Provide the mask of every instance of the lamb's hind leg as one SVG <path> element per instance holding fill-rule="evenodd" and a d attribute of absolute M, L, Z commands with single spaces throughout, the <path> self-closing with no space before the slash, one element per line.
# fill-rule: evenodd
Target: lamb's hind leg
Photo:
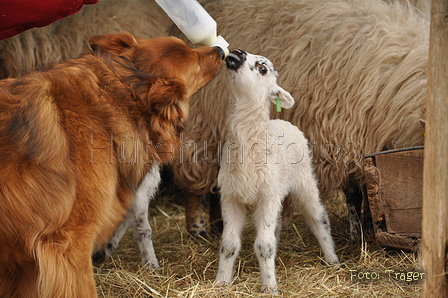
<path fill-rule="evenodd" d="M 300 210 L 305 219 L 305 220 L 311 231 L 317 239 L 322 250 L 325 261 L 329 264 L 335 264 L 339 263 L 338 258 L 335 252 L 334 243 L 331 234 L 330 224 L 327 213 L 319 198 L 319 193 L 316 182 L 310 174 L 310 179 L 305 179 L 301 180 L 296 188 L 290 196 L 294 196 L 293 201 L 299 202 Z"/>
<path fill-rule="evenodd" d="M 276 280 L 275 265 L 275 261 L 277 245 L 276 228 L 282 222 L 278 220 L 281 210 L 280 198 L 276 198 L 275 196 L 267 196 L 260 199 L 257 203 L 253 214 L 255 226 L 257 230 L 257 236 L 254 245 L 254 250 L 258 260 L 260 269 L 262 288 L 263 293 L 277 294 L 278 292 Z"/>
<path fill-rule="evenodd" d="M 155 196 L 160 180 L 160 172 L 158 164 L 154 164 L 150 172 L 148 172 L 138 190 L 137 191 L 131 210 L 127 214 L 124 220 L 114 232 L 106 245 L 97 250 L 92 257 L 94 263 L 98 264 L 103 262 L 114 252 L 123 236 L 131 224 L 134 223 L 135 229 L 135 234 L 141 254 L 142 260 L 142 265 L 148 268 L 159 268 L 159 264 L 154 251 L 152 239 L 152 230 L 149 224 L 148 217 L 148 209 L 150 200 Z"/>
<path fill-rule="evenodd" d="M 131 211 L 135 228 L 135 235 L 141 255 L 142 265 L 147 269 L 156 269 L 160 267 L 154 250 L 152 238 L 152 230 L 148 218 L 148 210 L 150 201 L 153 199 L 156 193 L 161 179 L 158 165 L 154 165 L 149 173 L 146 175 L 144 180 L 136 193 L 136 198 Z"/>
<path fill-rule="evenodd" d="M 220 250 L 220 254 L 217 277 L 214 283 L 220 286 L 232 283 L 233 269 L 236 257 L 237 257 L 241 248 L 241 233 L 244 226 L 246 214 L 246 209 L 245 205 L 234 199 L 225 199 L 221 201 L 222 216 L 224 225 Z"/>
<path fill-rule="evenodd" d="M 110 256 L 116 249 L 121 239 L 131 224 L 133 220 L 133 216 L 129 211 L 124 220 L 114 232 L 112 236 L 109 240 L 107 244 L 97 248 L 92 257 L 93 263 L 97 265 L 102 263 L 107 260 Z"/>

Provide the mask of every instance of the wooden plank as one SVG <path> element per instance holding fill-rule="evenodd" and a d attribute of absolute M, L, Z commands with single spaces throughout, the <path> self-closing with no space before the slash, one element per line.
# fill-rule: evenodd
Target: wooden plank
<path fill-rule="evenodd" d="M 376 240 L 379 245 L 415 251 L 419 249 L 421 233 L 422 205 L 422 191 L 423 149 L 388 153 L 382 153 L 366 157 L 364 161 L 364 176 Z"/>
<path fill-rule="evenodd" d="M 391 247 L 408 250 L 414 251 L 418 251 L 420 247 L 420 238 L 409 237 L 408 235 L 391 234 L 389 233 L 383 232 L 379 232 L 375 235 L 376 239 L 376 240 L 379 245 Z"/>
<path fill-rule="evenodd" d="M 386 210 L 385 214 L 387 225 L 387 232 L 397 234 L 405 234 L 411 237 L 421 237 L 422 229 L 422 208 L 416 209 L 406 209 Z"/>
<path fill-rule="evenodd" d="M 364 160 L 364 179 L 366 187 L 367 193 L 367 197 L 369 202 L 369 206 L 374 227 L 375 235 L 379 232 L 384 232 L 386 228 L 385 225 L 385 215 L 381 205 L 379 186 L 379 171 L 376 166 L 374 157 L 366 157 Z"/>
<path fill-rule="evenodd" d="M 380 171 L 381 194 L 384 199 L 384 204 L 391 209 L 411 209 L 422 208 L 423 168 L 423 150 L 411 150 L 400 152 L 380 155 L 376 156 L 376 164 Z"/>
<path fill-rule="evenodd" d="M 387 231 L 390 233 L 408 233 L 410 236 L 421 237 L 421 230 L 422 212 L 421 214 L 422 202 L 423 174 L 423 150 L 411 150 L 387 154 L 376 155 L 375 162 L 379 171 L 380 195 L 381 205 L 385 214 L 385 220 L 387 224 Z"/>
<path fill-rule="evenodd" d="M 430 45 L 429 52 L 427 102 L 424 173 L 423 187 L 422 258 L 423 269 L 426 274 L 422 287 L 421 297 L 448 297 L 448 184 L 448 61 L 448 0 L 433 0 L 431 11 Z"/>

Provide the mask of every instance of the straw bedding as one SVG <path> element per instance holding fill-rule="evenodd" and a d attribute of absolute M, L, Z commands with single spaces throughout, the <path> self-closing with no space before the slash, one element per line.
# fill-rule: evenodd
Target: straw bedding
<path fill-rule="evenodd" d="M 219 238 L 203 239 L 196 239 L 186 233 L 184 225 L 184 208 L 182 203 L 166 197 L 159 197 L 150 208 L 150 215 L 154 236 L 155 248 L 161 264 L 161 269 L 157 272 L 148 272 L 141 269 L 139 253 L 131 230 L 127 233 L 110 260 L 95 270 L 99 297 L 207 297 L 215 298 L 228 297 L 272 297 L 258 292 L 260 287 L 256 257 L 253 253 L 254 230 L 249 224 L 244 232 L 243 247 L 235 267 L 235 280 L 232 286 L 221 288 L 213 287 L 212 283 L 216 275 L 219 255 Z M 381 248 L 376 245 L 372 236 L 366 236 L 361 246 L 350 246 L 347 231 L 348 223 L 345 219 L 343 205 L 339 202 L 344 198 L 338 197 L 325 203 L 330 216 L 337 253 L 341 261 L 340 268 L 327 267 L 322 260 L 317 242 L 305 226 L 300 215 L 295 215 L 291 225 L 284 227 L 278 247 L 277 269 L 280 297 L 419 297 L 420 289 L 420 281 L 404 282 L 395 278 L 395 273 L 414 272 L 421 272 L 418 254 Z M 360 272 L 380 275 L 378 279 L 367 281 L 351 277 Z"/>

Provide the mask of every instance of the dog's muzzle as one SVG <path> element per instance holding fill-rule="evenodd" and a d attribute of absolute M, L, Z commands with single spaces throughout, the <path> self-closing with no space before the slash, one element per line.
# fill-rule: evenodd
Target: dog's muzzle
<path fill-rule="evenodd" d="M 246 61 L 246 55 L 247 53 L 245 51 L 238 49 L 234 50 L 232 50 L 226 58 L 226 64 L 227 68 L 234 70 L 236 70 L 240 68 L 242 64 Z"/>

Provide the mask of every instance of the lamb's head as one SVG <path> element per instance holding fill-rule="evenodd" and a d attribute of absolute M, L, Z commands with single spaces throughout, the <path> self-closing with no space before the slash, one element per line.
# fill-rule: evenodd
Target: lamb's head
<path fill-rule="evenodd" d="M 239 49 L 230 52 L 226 59 L 226 63 L 228 70 L 228 82 L 231 93 L 237 98 L 241 98 L 257 100 L 261 103 L 268 102 L 276 103 L 278 97 L 280 99 L 282 108 L 288 109 L 293 106 L 294 100 L 289 92 L 278 86 L 277 81 L 278 74 L 272 62 L 265 57 L 251 54 Z"/>

